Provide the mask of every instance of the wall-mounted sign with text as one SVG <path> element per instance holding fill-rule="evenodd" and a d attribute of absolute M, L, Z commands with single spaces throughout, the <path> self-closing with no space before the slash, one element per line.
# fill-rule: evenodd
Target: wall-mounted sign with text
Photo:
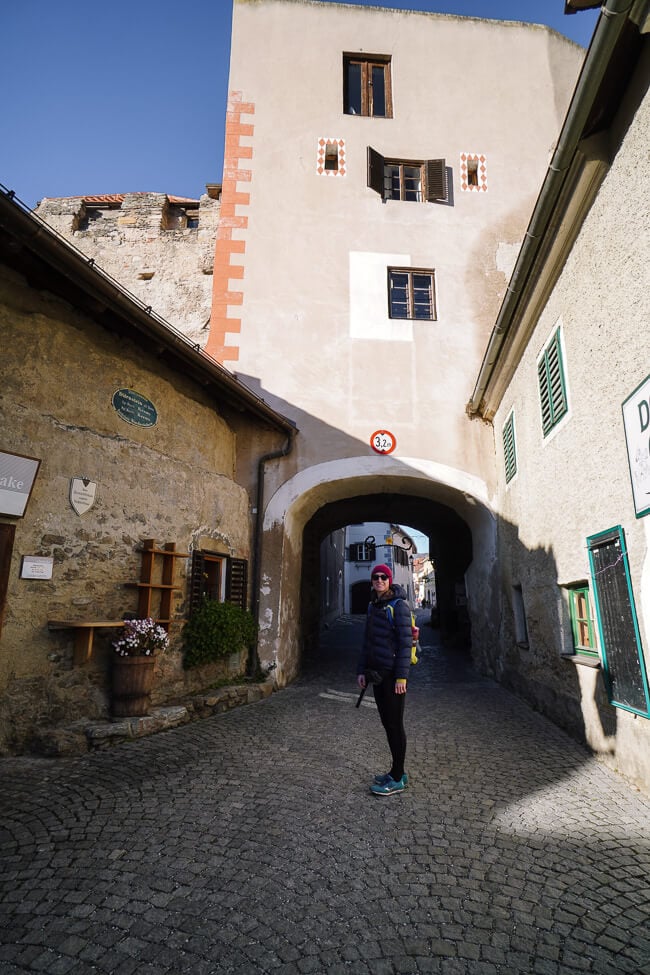
<path fill-rule="evenodd" d="M 112 401 L 113 407 L 121 418 L 129 423 L 144 427 L 154 426 L 157 422 L 158 416 L 156 408 L 152 402 L 144 396 L 132 389 L 124 388 L 118 390 L 113 394 Z"/>
<path fill-rule="evenodd" d="M 97 483 L 83 477 L 76 477 L 71 479 L 70 484 L 69 498 L 71 506 L 76 513 L 80 516 L 86 513 L 93 506 L 96 496 Z"/>
<path fill-rule="evenodd" d="M 35 458 L 0 451 L 0 514 L 18 517 L 23 517 L 41 461 Z"/>
<path fill-rule="evenodd" d="M 35 579 L 48 580 L 52 579 L 54 557 L 47 557 L 31 556 L 25 555 L 22 560 L 20 578 L 25 579 Z"/>
<path fill-rule="evenodd" d="M 650 376 L 648 376 L 624 402 L 622 406 L 624 427 L 636 517 L 638 518 L 650 513 Z"/>
<path fill-rule="evenodd" d="M 378 453 L 385 454 L 391 453 L 396 448 L 396 438 L 392 433 L 386 430 L 378 430 L 373 433 L 370 439 L 370 444 L 373 450 Z"/>

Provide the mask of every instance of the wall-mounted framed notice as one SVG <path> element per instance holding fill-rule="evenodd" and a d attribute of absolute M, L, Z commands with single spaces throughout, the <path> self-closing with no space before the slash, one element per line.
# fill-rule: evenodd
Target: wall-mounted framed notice
<path fill-rule="evenodd" d="M 41 461 L 35 458 L 8 452 L 0 451 L 0 514 L 22 518 L 31 494 Z"/>

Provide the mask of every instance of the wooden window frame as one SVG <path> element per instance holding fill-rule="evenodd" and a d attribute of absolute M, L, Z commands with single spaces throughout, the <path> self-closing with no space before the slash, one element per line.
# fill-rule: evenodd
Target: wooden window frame
<path fill-rule="evenodd" d="M 439 203 L 449 203 L 449 184 L 447 173 L 446 160 L 442 158 L 423 160 L 412 160 L 392 158 L 387 158 L 372 147 L 367 146 L 367 185 L 376 192 L 384 201 L 403 202 L 416 202 L 404 200 L 403 179 L 403 167 L 421 168 L 421 176 L 420 202 Z M 400 200 L 387 195 L 386 182 L 387 177 L 386 170 L 388 166 L 400 166 Z"/>
<path fill-rule="evenodd" d="M 376 547 L 374 543 L 364 542 L 356 542 L 354 543 L 350 543 L 350 549 L 349 553 L 350 557 L 350 561 L 361 562 L 367 562 L 374 561 L 376 557 Z M 355 553 L 353 556 L 353 549 Z"/>
<path fill-rule="evenodd" d="M 537 362 L 538 384 L 543 436 L 546 437 L 559 423 L 568 412 L 568 401 L 561 338 L 561 330 L 558 326 Z"/>
<path fill-rule="evenodd" d="M 206 591 L 206 582 L 211 583 L 216 572 L 217 578 L 217 601 L 229 601 L 247 610 L 248 580 L 248 560 L 234 558 L 221 553 L 199 550 L 193 550 L 192 555 L 189 590 L 189 616 L 195 611 L 204 597 L 216 598 Z"/>
<path fill-rule="evenodd" d="M 509 416 L 504 424 L 502 432 L 505 479 L 506 484 L 510 483 L 518 472 L 517 462 L 516 435 L 514 417 L 514 411 L 511 411 Z"/>
<path fill-rule="evenodd" d="M 343 53 L 343 114 L 352 115 L 360 114 L 360 117 L 393 118 L 391 55 L 362 55 L 350 53 Z M 360 65 L 361 107 L 361 113 L 349 111 L 348 69 L 351 64 L 356 64 Z M 374 111 L 373 96 L 372 68 L 379 67 L 383 69 L 384 81 L 385 115 L 376 115 Z"/>
<path fill-rule="evenodd" d="M 437 321 L 437 304 L 435 270 L 431 269 L 388 267 L 387 272 L 388 313 L 390 320 L 420 322 L 418 323 Z M 415 308 L 413 279 L 415 275 L 429 276 L 430 280 L 430 304 L 431 318 L 416 317 L 414 313 Z M 393 314 L 393 306 L 391 295 L 393 275 L 406 274 L 408 279 L 408 289 L 407 298 L 408 314 L 404 316 Z"/>
<path fill-rule="evenodd" d="M 573 585 L 568 588 L 569 607 L 574 653 L 592 657 L 598 657 L 598 651 L 596 646 L 595 629 L 591 608 L 588 584 Z M 586 624 L 588 642 L 586 645 L 581 639 L 581 631 Z M 578 602 L 581 598 L 584 599 L 586 614 L 581 614 Z"/>

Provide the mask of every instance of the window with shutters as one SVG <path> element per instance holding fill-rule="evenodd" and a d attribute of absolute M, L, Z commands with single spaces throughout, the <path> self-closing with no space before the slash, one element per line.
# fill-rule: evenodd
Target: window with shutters
<path fill-rule="evenodd" d="M 367 185 L 381 196 L 382 200 L 393 200 L 423 202 L 448 202 L 448 183 L 445 159 L 435 159 L 423 161 L 388 159 L 376 150 L 369 146 L 367 150 Z"/>
<path fill-rule="evenodd" d="M 393 319 L 400 319 L 424 321 L 431 321 L 436 320 L 435 285 L 435 275 L 433 270 L 388 268 L 388 275 L 389 317 Z"/>
<path fill-rule="evenodd" d="M 375 117 L 392 118 L 391 63 L 390 55 L 363 55 L 343 54 L 343 90 L 345 114 Z"/>
<path fill-rule="evenodd" d="M 376 554 L 376 546 L 372 543 L 361 542 L 351 544 L 349 548 L 349 555 L 350 561 L 374 561 Z"/>
<path fill-rule="evenodd" d="M 545 438 L 568 411 L 568 403 L 563 363 L 560 328 L 558 327 L 538 362 L 538 378 L 543 434 Z"/>
<path fill-rule="evenodd" d="M 514 416 L 514 412 L 511 412 L 503 428 L 503 444 L 505 475 L 506 483 L 509 483 L 514 477 L 517 472 L 517 461 Z"/>
<path fill-rule="evenodd" d="M 593 620 L 590 608 L 588 585 L 575 585 L 568 590 L 570 614 L 573 638 L 574 652 L 591 656 L 597 656 Z"/>
<path fill-rule="evenodd" d="M 195 550 L 192 555 L 189 603 L 190 614 L 197 608 L 203 598 L 232 602 L 243 609 L 247 609 L 247 588 L 248 564 L 246 560 L 233 558 L 215 553 Z"/>

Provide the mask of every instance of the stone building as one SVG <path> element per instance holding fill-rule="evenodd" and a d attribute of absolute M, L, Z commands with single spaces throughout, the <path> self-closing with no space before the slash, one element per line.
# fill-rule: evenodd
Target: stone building
<path fill-rule="evenodd" d="M 650 189 L 640 173 L 647 159 L 650 124 L 650 11 L 647 3 L 609 2 L 599 21 L 504 300 L 468 407 L 471 414 L 493 422 L 497 471 L 498 562 L 503 613 L 497 641 L 478 660 L 487 670 L 593 749 L 602 759 L 646 788 L 650 788 L 650 656 L 650 445 L 650 292 L 648 288 Z"/>
<path fill-rule="evenodd" d="M 256 510 L 264 494 L 265 466 L 270 457 L 284 454 L 295 432 L 294 425 L 171 328 L 6 194 L 0 194 L 0 327 L 3 343 L 3 380 L 0 407 L 0 752 L 34 746 L 55 726 L 107 716 L 107 669 L 112 651 L 108 642 L 125 614 L 170 618 L 171 651 L 158 656 L 154 703 L 168 701 L 213 682 L 220 670 L 183 671 L 178 640 L 191 597 L 209 587 L 216 595 L 249 606 L 255 603 L 253 582 L 261 552 Z M 175 554 L 155 555 L 152 573 L 143 576 L 149 538 L 162 550 L 175 545 Z M 93 623 L 94 629 L 76 629 L 73 623 Z M 151 612 L 141 612 L 143 595 Z"/>
<path fill-rule="evenodd" d="M 199 201 L 160 193 L 131 193 L 65 198 L 44 198 L 38 205 L 35 212 L 84 254 L 113 276 L 126 288 L 201 347 L 207 340 L 211 306 L 215 244 L 220 208 L 220 185 L 210 184 Z"/>

